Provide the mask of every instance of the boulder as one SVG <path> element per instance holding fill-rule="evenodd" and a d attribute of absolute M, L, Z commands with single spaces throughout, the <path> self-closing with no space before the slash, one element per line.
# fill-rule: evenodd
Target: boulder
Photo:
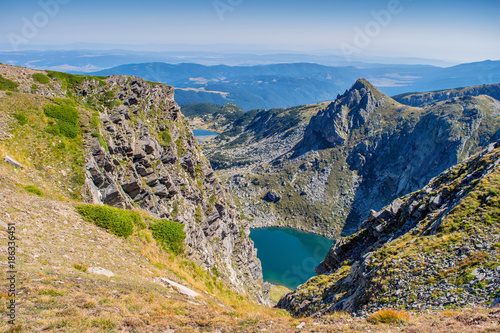
<path fill-rule="evenodd" d="M 25 167 L 23 165 L 12 158 L 8 156 L 5 156 L 4 159 L 5 163 L 6 163 L 17 168 L 22 169 Z"/>
<path fill-rule="evenodd" d="M 115 276 L 115 274 L 111 271 L 101 267 L 91 267 L 89 268 L 88 268 L 87 272 L 91 274 L 102 275 L 106 276 L 109 278 Z"/>
<path fill-rule="evenodd" d="M 269 191 L 264 197 L 264 200 L 270 202 L 276 203 L 280 201 L 282 198 L 277 193 L 273 191 Z"/>

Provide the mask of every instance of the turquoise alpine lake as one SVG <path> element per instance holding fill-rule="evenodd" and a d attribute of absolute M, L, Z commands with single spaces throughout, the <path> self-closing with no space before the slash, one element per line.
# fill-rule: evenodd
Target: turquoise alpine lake
<path fill-rule="evenodd" d="M 310 278 L 317 275 L 314 269 L 325 257 L 333 243 L 333 240 L 313 234 L 303 232 L 288 228 L 273 228 L 252 229 L 249 237 L 253 240 L 258 251 L 257 254 L 262 263 L 264 281 L 277 285 L 281 285 L 293 289 L 305 282 Z"/>
<path fill-rule="evenodd" d="M 214 132 L 206 130 L 200 129 L 196 129 L 192 131 L 195 137 L 202 137 L 213 136 L 217 136 L 218 134 Z"/>

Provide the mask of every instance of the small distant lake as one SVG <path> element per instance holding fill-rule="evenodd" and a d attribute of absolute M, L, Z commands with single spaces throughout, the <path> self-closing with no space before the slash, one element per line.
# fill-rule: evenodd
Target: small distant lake
<path fill-rule="evenodd" d="M 257 256 L 261 260 L 263 272 L 264 280 L 273 284 L 285 286 L 292 289 L 305 282 L 310 278 L 317 275 L 313 269 L 324 259 L 334 241 L 320 236 L 287 228 L 265 228 L 263 229 L 252 229 L 249 237 L 253 240 L 258 251 Z"/>
<path fill-rule="evenodd" d="M 206 130 L 200 129 L 196 129 L 192 131 L 194 132 L 193 133 L 196 138 L 201 137 L 213 136 L 217 136 L 218 134 L 214 132 Z"/>

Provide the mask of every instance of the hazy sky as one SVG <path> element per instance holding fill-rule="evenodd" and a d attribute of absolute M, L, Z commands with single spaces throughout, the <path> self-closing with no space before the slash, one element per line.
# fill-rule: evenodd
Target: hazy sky
<path fill-rule="evenodd" d="M 428 58 L 460 62 L 500 59 L 500 1 L 422 0 L 356 0 L 348 1 L 326 0 L 186 0 L 182 1 L 154 0 L 123 0 L 119 1 L 97 0 L 19 0 L 0 2 L 0 43 L 24 48 L 41 44 L 97 43 L 130 44 L 250 44 L 260 48 L 292 50 L 313 53 L 328 51 L 355 57 L 383 56 Z"/>

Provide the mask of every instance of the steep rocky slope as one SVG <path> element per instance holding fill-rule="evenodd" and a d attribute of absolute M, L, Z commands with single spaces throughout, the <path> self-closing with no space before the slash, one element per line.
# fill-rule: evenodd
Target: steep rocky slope
<path fill-rule="evenodd" d="M 385 95 L 365 80 L 360 79 L 333 103 L 275 111 L 263 111 L 246 123 L 231 137 L 229 132 L 204 149 L 214 165 L 230 168 L 220 171 L 237 200 L 238 206 L 253 226 L 277 225 L 294 227 L 333 237 L 352 234 L 371 209 L 380 209 L 396 198 L 421 188 L 434 176 L 470 156 L 500 137 L 500 102 L 489 96 L 465 96 L 450 99 L 425 108 L 420 108 L 404 105 Z M 287 131 L 280 131 L 280 126 L 273 126 L 272 119 L 286 118 L 293 110 L 298 112 Z M 270 191 L 281 198 L 273 202 L 264 200 Z M 270 142 L 273 138 L 280 138 L 280 149 Z M 268 149 L 276 153 L 268 155 Z M 258 133 L 267 133 L 259 138 Z"/>
<path fill-rule="evenodd" d="M 421 188 L 434 176 L 478 151 L 478 147 L 482 147 L 499 138 L 500 132 L 500 102 L 488 96 L 471 97 L 467 96 L 452 99 L 424 109 L 405 106 L 388 97 L 364 80 L 358 80 L 354 86 L 327 109 L 312 119 L 305 134 L 304 139 L 298 149 L 299 153 L 322 148 L 331 148 L 345 156 L 348 172 L 345 176 L 357 175 L 359 181 L 352 202 L 352 207 L 345 221 L 344 234 L 350 234 L 368 214 L 370 209 L 379 209 L 397 197 Z"/>
<path fill-rule="evenodd" d="M 209 144 L 204 146 L 204 150 L 215 169 L 225 169 L 235 166 L 241 167 L 263 165 L 290 151 L 297 142 L 302 139 L 305 128 L 312 116 L 316 114 L 321 108 L 326 107 L 327 103 L 321 103 L 285 109 L 257 110 L 248 111 L 232 121 L 229 127 L 219 133 L 221 134 Z"/>
<path fill-rule="evenodd" d="M 214 132 L 219 133 L 223 132 L 231 128 L 231 124 L 246 113 L 239 107 L 232 103 L 224 105 L 218 105 L 206 103 L 196 103 L 184 105 L 181 108 L 183 115 L 189 120 L 190 124 L 195 126 L 196 128 L 214 131 Z"/>
<path fill-rule="evenodd" d="M 185 251 L 188 258 L 223 277 L 237 291 L 251 294 L 262 302 L 266 302 L 261 289 L 262 279 L 261 267 L 252 242 L 248 237 L 249 232 L 248 225 L 240 220 L 230 195 L 214 174 L 209 163 L 199 149 L 193 135 L 173 98 L 173 88 L 160 84 L 148 83 L 141 79 L 115 76 L 109 78 L 76 76 L 48 71 L 41 88 L 26 92 L 22 84 L 3 98 L 5 109 L 16 117 L 24 117 L 27 123 L 20 124 L 16 135 L 11 134 L 3 152 L 40 170 L 57 167 L 56 177 L 50 177 L 69 187 L 60 189 L 76 199 L 83 184 L 84 200 L 129 209 L 142 209 L 155 217 L 169 219 L 183 224 L 186 233 Z M 64 112 L 75 112 L 74 135 L 68 137 L 62 136 L 63 125 L 48 116 L 47 107 Z M 14 81 L 22 76 L 34 82 L 30 70 L 1 65 L 2 70 Z M 66 96 L 70 98 L 46 98 L 52 95 Z"/>
<path fill-rule="evenodd" d="M 119 207 L 138 207 L 151 212 L 157 216 L 185 223 L 187 254 L 208 269 L 216 268 L 230 279 L 235 287 L 241 288 L 245 281 L 262 280 L 260 265 L 252 243 L 247 236 L 249 232 L 247 225 L 239 221 L 231 198 L 215 176 L 209 164 L 199 149 L 193 135 L 173 99 L 173 89 L 162 85 L 151 85 L 140 79 L 121 76 L 106 79 L 107 87 L 111 88 L 115 98 L 124 104 L 102 111 L 101 116 L 101 134 L 106 145 L 101 146 L 98 136 L 92 140 L 92 151 L 87 160 L 88 191 L 93 200 Z M 107 90 L 95 82 L 86 81 L 82 85 L 79 95 L 95 98 L 106 94 Z"/>
<path fill-rule="evenodd" d="M 500 83 L 495 84 L 481 85 L 461 88 L 420 93 L 408 93 L 395 96 L 393 98 L 399 102 L 406 105 L 421 107 L 430 105 L 442 101 L 450 99 L 455 97 L 487 95 L 500 101 Z"/>
<path fill-rule="evenodd" d="M 396 200 L 379 212 L 372 211 L 369 218 L 363 222 L 354 235 L 339 240 L 332 246 L 324 261 L 315 269 L 320 275 L 311 279 L 296 290 L 282 298 L 278 305 L 296 315 L 310 315 L 342 310 L 363 314 L 385 307 L 418 309 L 457 308 L 468 306 L 500 305 L 500 143 L 497 143 L 465 162 L 453 167 L 436 177 L 424 188 Z"/>

